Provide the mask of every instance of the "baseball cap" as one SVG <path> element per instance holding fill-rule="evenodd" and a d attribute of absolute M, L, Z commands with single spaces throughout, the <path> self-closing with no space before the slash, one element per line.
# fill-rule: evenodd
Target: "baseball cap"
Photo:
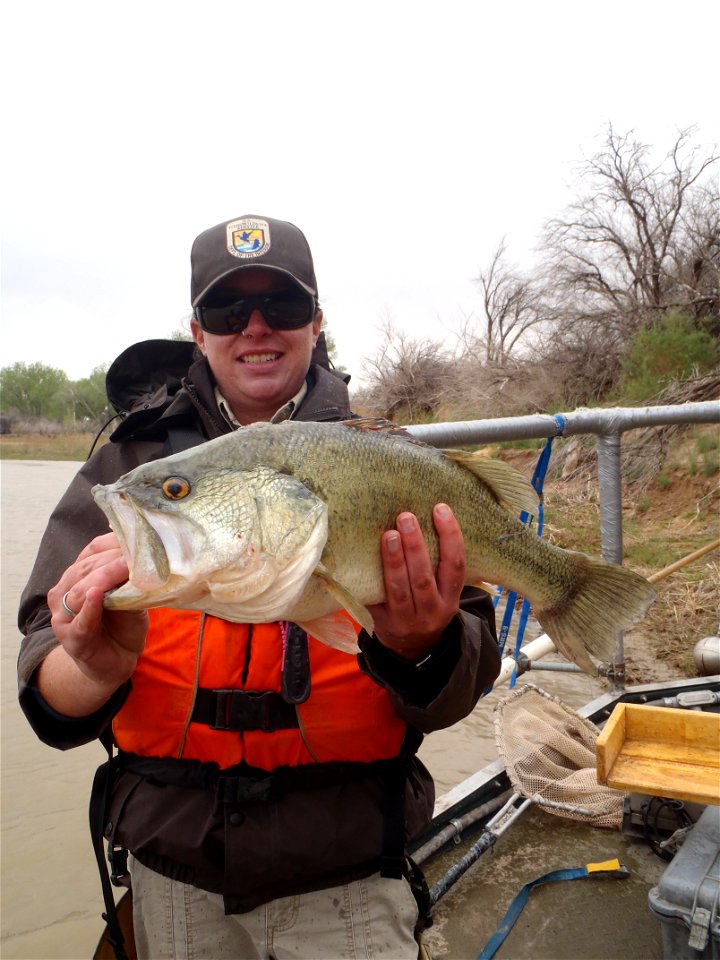
<path fill-rule="evenodd" d="M 194 309 L 212 288 L 230 275 L 247 267 L 272 269 L 289 276 L 300 288 L 317 298 L 317 286 L 311 252 L 304 234 L 291 222 L 253 215 L 245 215 L 212 227 L 200 234 L 193 243 L 191 254 L 191 301 Z"/>

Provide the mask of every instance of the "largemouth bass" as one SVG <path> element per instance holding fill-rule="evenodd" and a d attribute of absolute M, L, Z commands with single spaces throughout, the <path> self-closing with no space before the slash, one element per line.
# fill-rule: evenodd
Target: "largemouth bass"
<path fill-rule="evenodd" d="M 612 661 L 618 632 L 640 619 L 655 595 L 650 583 L 630 570 L 543 542 L 516 518 L 521 511 L 537 512 L 536 491 L 522 475 L 502 461 L 463 451 L 434 449 L 375 422 L 362 420 L 337 423 L 303 423 L 255 424 L 183 452 L 140 466 L 110 485 L 94 487 L 92 493 L 118 537 L 130 572 L 128 583 L 106 594 L 105 606 L 116 611 L 165 607 L 196 609 L 236 622 L 294 621 L 322 642 L 351 652 L 357 650 L 355 631 L 347 613 L 371 633 L 374 626 L 367 606 L 385 600 L 379 541 L 403 510 L 416 514 L 436 565 L 439 546 L 432 521 L 432 506 L 443 501 L 452 508 L 463 530 L 467 556 L 467 585 L 490 581 L 529 599 L 535 616 L 562 654 L 592 675 L 598 672 L 593 660 Z"/>

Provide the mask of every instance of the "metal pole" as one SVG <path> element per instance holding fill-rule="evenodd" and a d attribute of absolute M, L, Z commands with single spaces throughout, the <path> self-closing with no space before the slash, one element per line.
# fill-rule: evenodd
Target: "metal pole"
<path fill-rule="evenodd" d="M 620 433 L 598 435 L 597 446 L 599 498 L 600 508 L 600 527 L 603 557 L 606 561 L 621 565 L 623 561 L 622 484 L 620 455 L 621 443 Z M 615 657 L 609 675 L 615 690 L 623 690 L 625 686 L 625 673 L 623 632 L 618 630 Z"/>
<path fill-rule="evenodd" d="M 720 403 L 716 401 L 699 402 L 655 407 L 582 409 L 561 414 L 565 422 L 563 436 L 590 434 L 610 435 L 638 428 L 679 423 L 720 423 Z M 498 442 L 504 440 L 543 438 L 557 435 L 557 423 L 553 415 L 537 414 L 514 417 L 405 426 L 410 434 L 433 446 L 450 446 Z"/>

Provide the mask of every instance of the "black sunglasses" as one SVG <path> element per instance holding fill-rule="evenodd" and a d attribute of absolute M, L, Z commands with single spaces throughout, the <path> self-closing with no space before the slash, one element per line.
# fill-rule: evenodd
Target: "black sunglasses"
<path fill-rule="evenodd" d="M 312 294 L 289 292 L 258 296 L 246 296 L 222 306 L 196 306 L 195 315 L 202 329 L 213 334 L 222 335 L 236 334 L 241 332 L 247 327 L 253 310 L 259 310 L 271 329 L 288 330 L 298 329 L 309 323 L 315 315 L 317 304 Z"/>

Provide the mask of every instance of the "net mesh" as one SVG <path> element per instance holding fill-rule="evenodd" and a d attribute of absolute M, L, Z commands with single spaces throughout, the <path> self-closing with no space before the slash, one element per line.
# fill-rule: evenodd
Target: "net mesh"
<path fill-rule="evenodd" d="M 612 829 L 621 829 L 625 794 L 597 783 L 595 745 L 599 731 L 594 725 L 571 710 L 557 698 L 528 683 L 514 691 L 496 706 L 494 719 L 496 744 L 514 789 L 526 797 L 538 797 L 538 806 L 543 806 L 543 800 L 584 807 L 587 812 L 562 810 L 552 807 L 544 807 L 554 814 Z"/>

